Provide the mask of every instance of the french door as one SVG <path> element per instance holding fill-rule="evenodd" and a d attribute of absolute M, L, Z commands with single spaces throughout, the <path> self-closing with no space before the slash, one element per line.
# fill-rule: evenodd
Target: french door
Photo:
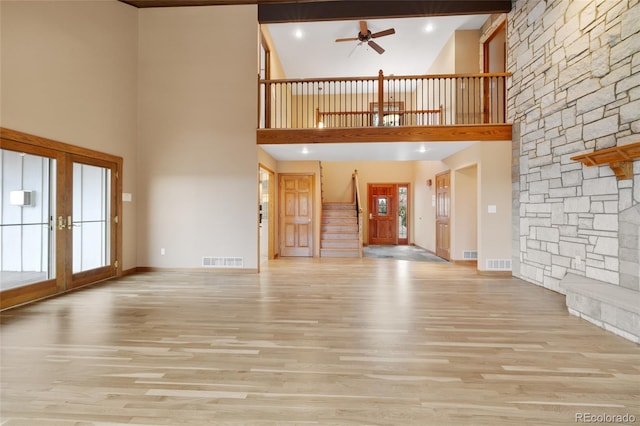
<path fill-rule="evenodd" d="M 117 261 L 120 244 L 118 224 L 120 207 L 118 177 L 122 162 L 119 158 L 8 130 L 2 129 L 0 152 L 0 190 L 1 196 L 0 219 L 0 306 L 4 308 L 66 291 L 90 283 L 118 275 L 119 270 Z"/>

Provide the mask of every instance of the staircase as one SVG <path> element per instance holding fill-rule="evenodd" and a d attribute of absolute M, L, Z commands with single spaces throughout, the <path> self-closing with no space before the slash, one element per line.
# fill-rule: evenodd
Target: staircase
<path fill-rule="evenodd" d="M 338 203 L 324 202 L 322 212 L 321 244 L 320 249 L 320 253 L 321 257 L 329 257 L 356 258 L 361 257 L 361 249 L 360 245 L 358 219 L 355 203 Z"/>

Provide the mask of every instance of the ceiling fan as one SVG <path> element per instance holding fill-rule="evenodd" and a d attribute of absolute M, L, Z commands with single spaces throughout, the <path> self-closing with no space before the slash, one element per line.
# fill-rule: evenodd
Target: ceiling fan
<path fill-rule="evenodd" d="M 342 38 L 336 39 L 336 42 L 357 41 L 361 44 L 366 42 L 369 46 L 379 54 L 382 54 L 386 51 L 381 46 L 372 40 L 372 39 L 388 35 L 395 34 L 395 29 L 393 28 L 374 33 L 371 32 L 368 28 L 366 21 L 360 21 L 360 30 L 357 37 L 347 38 Z"/>

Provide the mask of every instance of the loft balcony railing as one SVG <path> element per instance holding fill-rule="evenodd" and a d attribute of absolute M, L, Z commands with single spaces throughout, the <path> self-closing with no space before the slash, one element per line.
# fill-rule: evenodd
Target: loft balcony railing
<path fill-rule="evenodd" d="M 381 70 L 377 77 L 332 78 L 328 79 L 259 80 L 260 96 L 260 129 L 272 129 L 344 128 L 390 126 L 435 126 L 489 124 L 504 124 L 506 115 L 506 83 L 510 73 L 404 76 L 385 76 Z"/>

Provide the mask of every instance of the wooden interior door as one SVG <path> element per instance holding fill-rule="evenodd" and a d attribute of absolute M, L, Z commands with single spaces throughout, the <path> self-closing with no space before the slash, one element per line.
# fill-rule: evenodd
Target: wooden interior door
<path fill-rule="evenodd" d="M 450 187 L 450 170 L 449 171 L 436 175 L 436 255 L 447 260 L 450 260 L 450 208 L 451 204 Z"/>
<path fill-rule="evenodd" d="M 397 236 L 397 184 L 368 184 L 368 206 L 369 210 L 368 243 L 371 245 L 382 245 L 389 244 L 394 245 L 398 243 Z"/>
<path fill-rule="evenodd" d="M 313 257 L 313 224 L 312 220 L 313 208 L 313 175 L 280 175 L 279 185 L 280 191 L 280 256 L 290 256 Z"/>

